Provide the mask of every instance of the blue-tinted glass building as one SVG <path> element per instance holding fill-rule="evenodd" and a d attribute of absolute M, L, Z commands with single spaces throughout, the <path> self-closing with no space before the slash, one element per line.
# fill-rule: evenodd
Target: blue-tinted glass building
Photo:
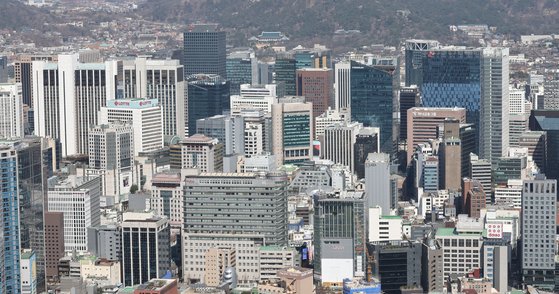
<path fill-rule="evenodd" d="M 194 134 L 196 130 L 196 120 L 222 114 L 224 111 L 228 111 L 230 108 L 230 97 L 229 93 L 230 89 L 230 83 L 218 75 L 210 75 L 201 74 L 197 75 L 192 75 L 188 77 L 188 127 L 190 135 Z"/>
<path fill-rule="evenodd" d="M 425 51 L 423 55 L 422 64 L 422 84 L 420 85 L 422 96 L 422 103 L 424 107 L 464 107 L 467 111 L 467 122 L 476 124 L 479 127 L 479 117 L 481 101 L 481 71 L 482 51 L 475 49 L 453 50 L 445 50 Z"/>
<path fill-rule="evenodd" d="M 3 209 L 1 213 L 1 219 L 0 258 L 0 265 L 2 269 L 0 272 L 0 293 L 20 293 L 20 240 L 19 207 L 18 194 L 19 190 L 18 183 L 17 152 L 15 149 L 7 145 L 2 145 L 0 148 L 0 181 L 2 185 L 1 196 L 2 194 L 2 203 Z"/>
<path fill-rule="evenodd" d="M 362 123 L 366 127 L 380 127 L 380 148 L 381 152 L 391 154 L 393 153 L 393 128 L 396 124 L 393 123 L 394 88 L 398 83 L 398 76 L 395 66 L 368 66 L 355 61 L 351 61 L 350 83 L 351 99 L 351 120 Z"/>
<path fill-rule="evenodd" d="M 257 66 L 258 66 L 256 58 L 252 56 L 249 51 L 235 52 L 229 55 L 226 61 L 226 65 L 227 79 L 230 83 L 230 95 L 240 95 L 240 85 L 245 84 L 253 84 L 253 75 L 257 74 L 258 70 Z"/>
<path fill-rule="evenodd" d="M 432 40 L 406 40 L 405 45 L 405 86 L 409 87 L 412 85 L 418 85 L 422 84 L 423 58 L 424 54 L 430 50 L 435 49 L 439 47 L 438 41 Z"/>

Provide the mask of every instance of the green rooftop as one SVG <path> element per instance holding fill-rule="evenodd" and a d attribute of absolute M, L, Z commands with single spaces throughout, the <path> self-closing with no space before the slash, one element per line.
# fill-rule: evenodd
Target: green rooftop
<path fill-rule="evenodd" d="M 438 228 L 436 234 L 436 236 L 442 236 L 440 237 L 448 236 L 452 236 L 457 235 L 454 233 L 455 229 L 453 228 Z"/>
<path fill-rule="evenodd" d="M 21 253 L 21 259 L 30 259 L 33 254 L 34 256 L 34 252 L 32 251 L 25 251 Z"/>
<path fill-rule="evenodd" d="M 402 217 L 401 216 L 391 215 L 383 215 L 382 214 L 381 219 L 402 219 Z"/>

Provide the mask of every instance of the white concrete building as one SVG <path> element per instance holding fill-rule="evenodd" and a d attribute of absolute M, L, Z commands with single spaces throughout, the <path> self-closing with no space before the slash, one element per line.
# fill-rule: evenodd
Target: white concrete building
<path fill-rule="evenodd" d="M 100 226 L 100 213 L 101 179 L 98 177 L 82 177 L 70 176 L 66 179 L 62 180 L 49 180 L 48 197 L 48 211 L 55 212 L 62 212 L 64 220 L 64 244 L 66 252 L 76 251 L 82 253 L 87 252 L 87 227 Z"/>
<path fill-rule="evenodd" d="M 277 168 L 275 158 L 275 156 L 268 153 L 266 154 L 255 155 L 250 157 L 244 157 L 238 162 L 237 169 L 237 173 L 253 172 L 262 171 L 275 171 Z"/>
<path fill-rule="evenodd" d="M 98 113 L 101 107 L 105 106 L 107 99 L 107 82 L 114 78 L 106 74 L 106 63 L 80 63 L 78 54 L 60 54 L 57 62 L 39 61 L 33 61 L 33 87 L 34 125 L 36 134 L 45 137 L 52 137 L 60 140 L 62 147 L 62 156 L 82 154 L 88 154 L 88 130 L 99 123 Z"/>
<path fill-rule="evenodd" d="M 345 112 L 341 112 L 334 109 L 328 108 L 328 110 L 315 118 L 315 138 L 320 139 L 320 137 L 324 135 L 324 130 L 328 127 L 332 125 L 341 124 L 341 125 L 346 124 L 350 122 L 350 117 L 349 113 Z"/>
<path fill-rule="evenodd" d="M 140 56 L 133 60 L 115 61 L 109 62 L 108 69 L 108 75 L 122 77 L 122 81 L 114 80 L 108 81 L 109 89 L 106 100 L 143 98 L 146 99 L 157 99 L 162 110 L 163 124 L 163 136 L 178 136 L 183 139 L 186 135 L 187 128 L 188 102 L 187 104 L 186 84 L 183 77 L 183 67 L 178 60 L 157 60 L 153 59 L 149 56 Z"/>
<path fill-rule="evenodd" d="M 276 84 L 270 84 L 259 86 L 255 86 L 247 84 L 240 85 L 240 95 L 232 95 L 230 98 L 230 107 L 232 116 L 240 114 L 242 110 L 255 109 L 263 110 L 269 113 L 272 111 L 272 105 L 277 103 Z"/>
<path fill-rule="evenodd" d="M 351 62 L 347 61 L 336 63 L 335 68 L 334 93 L 335 91 L 335 109 L 338 111 L 349 111 L 351 106 L 351 68 Z"/>
<path fill-rule="evenodd" d="M 507 186 L 503 187 L 495 187 L 494 196 L 496 204 L 512 204 L 514 208 L 521 208 L 522 197 L 522 193 L 523 181 L 520 179 L 509 179 L 507 182 Z"/>
<path fill-rule="evenodd" d="M 106 107 L 102 107 L 100 113 L 100 124 L 105 124 L 114 123 L 118 121 L 127 122 L 133 125 L 133 133 L 134 151 L 136 157 L 141 152 L 147 152 L 159 150 L 163 147 L 163 133 L 161 109 L 157 99 L 122 99 L 120 100 L 109 100 Z"/>
<path fill-rule="evenodd" d="M 119 197 L 124 194 L 129 193 L 131 185 L 136 182 L 133 174 L 134 154 L 133 128 L 130 123 L 116 122 L 111 124 L 92 127 L 89 131 L 89 168 L 87 171 L 88 175 L 97 175 L 101 177 L 102 185 L 102 195 L 105 196 Z"/>
<path fill-rule="evenodd" d="M 35 252 L 31 249 L 23 249 L 20 256 L 20 268 L 21 290 L 21 294 L 38 294 L 37 283 L 37 267 L 36 256 Z"/>
<path fill-rule="evenodd" d="M 355 122 L 345 124 L 337 124 L 328 126 L 324 130 L 322 150 L 322 155 L 324 159 L 333 161 L 335 163 L 348 167 L 351 171 L 355 171 L 355 164 L 354 145 L 356 142 L 356 136 L 363 127 L 362 123 Z"/>
<path fill-rule="evenodd" d="M 381 207 L 372 207 L 374 208 L 369 208 L 368 231 L 369 229 L 368 242 L 386 241 L 399 240 L 403 240 L 403 220 L 401 216 L 393 215 L 383 215 Z"/>
<path fill-rule="evenodd" d="M 446 280 L 450 274 L 456 274 L 462 276 L 469 272 L 470 270 L 480 268 L 481 264 L 483 239 L 482 235 L 483 229 L 483 223 L 470 219 L 465 215 L 460 215 L 455 228 L 438 228 L 435 237 L 440 243 L 443 250 L 443 276 L 439 278 Z"/>
<path fill-rule="evenodd" d="M 24 137 L 24 120 L 21 84 L 0 84 L 0 138 L 9 138 Z"/>
<path fill-rule="evenodd" d="M 509 90 L 509 97 L 510 95 L 509 102 L 509 114 L 525 114 L 526 112 L 526 107 L 525 90 L 521 89 L 516 89 L 511 87 Z"/>
<path fill-rule="evenodd" d="M 557 248 L 556 238 L 557 190 L 557 180 L 546 180 L 544 176 L 540 176 L 534 180 L 528 180 L 524 181 L 522 200 L 522 265 L 522 270 L 523 282 L 527 284 L 551 291 L 554 289 L 555 255 Z"/>

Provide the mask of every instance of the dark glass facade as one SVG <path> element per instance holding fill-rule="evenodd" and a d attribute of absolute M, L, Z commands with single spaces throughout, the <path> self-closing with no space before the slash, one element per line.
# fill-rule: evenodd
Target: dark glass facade
<path fill-rule="evenodd" d="M 400 115 L 399 136 L 399 140 L 403 141 L 407 140 L 407 110 L 411 108 L 420 106 L 420 95 L 418 87 L 405 87 L 400 89 L 400 98 L 399 109 Z"/>
<path fill-rule="evenodd" d="M 380 150 L 385 153 L 392 154 L 393 148 L 393 104 L 394 99 L 393 92 L 394 90 L 395 68 L 391 66 L 369 66 L 353 61 L 351 63 L 351 120 L 362 123 L 366 127 L 380 127 Z"/>
<path fill-rule="evenodd" d="M 296 96 L 296 60 L 290 57 L 277 57 L 276 60 L 274 69 L 275 73 L 275 84 L 282 84 L 284 87 L 286 96 Z"/>
<path fill-rule="evenodd" d="M 184 39 L 183 54 L 183 58 L 184 72 L 185 76 L 196 74 L 216 74 L 225 78 L 227 77 L 226 68 L 226 33 L 222 31 L 216 31 L 215 28 L 209 28 L 205 30 L 200 26 L 183 34 Z"/>
<path fill-rule="evenodd" d="M 227 78 L 230 83 L 230 95 L 240 95 L 240 85 L 245 84 L 252 84 L 252 63 L 253 61 L 249 58 L 228 58 L 226 61 Z"/>
<path fill-rule="evenodd" d="M 230 109 L 230 83 L 219 76 L 215 75 L 193 75 L 188 78 L 188 127 L 190 134 L 188 135 L 193 135 L 196 129 L 196 120 L 221 114 L 225 111 Z"/>
<path fill-rule="evenodd" d="M 369 153 L 377 152 L 378 148 L 377 144 L 378 142 L 378 134 L 369 135 L 365 135 L 357 134 L 354 146 L 354 165 L 355 173 L 359 179 L 360 179 L 365 177 L 365 162 Z"/>
<path fill-rule="evenodd" d="M 559 179 L 559 170 L 556 165 L 559 161 L 559 110 L 552 111 L 554 110 L 545 111 L 547 110 L 533 110 L 530 117 L 529 126 L 530 130 L 535 131 L 545 131 L 547 134 L 547 147 L 546 145 L 547 156 L 545 166 L 545 173 L 548 179 Z"/>

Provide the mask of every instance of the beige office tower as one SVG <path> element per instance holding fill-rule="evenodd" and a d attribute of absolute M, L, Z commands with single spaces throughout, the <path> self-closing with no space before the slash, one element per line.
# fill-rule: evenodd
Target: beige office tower
<path fill-rule="evenodd" d="M 463 108 L 435 108 L 415 107 L 409 109 L 407 113 L 407 151 L 408 163 L 410 162 L 414 152 L 414 149 L 420 144 L 427 143 L 432 139 L 436 139 L 438 136 L 438 128 L 444 123 L 445 119 L 455 119 L 462 123 L 466 123 L 466 110 Z"/>
<path fill-rule="evenodd" d="M 441 184 L 439 188 L 454 191 L 459 191 L 461 184 L 461 174 L 462 170 L 461 166 L 462 162 L 462 155 L 460 135 L 460 125 L 457 120 L 450 120 L 446 119 L 443 124 L 444 128 L 443 140 L 439 147 L 440 175 Z"/>
<path fill-rule="evenodd" d="M 272 142 L 272 150 L 276 158 L 277 165 L 299 163 L 312 159 L 313 137 L 313 112 L 312 103 L 304 102 L 304 98 L 300 97 L 286 97 L 276 104 L 272 105 L 272 131 L 273 135 Z"/>
<path fill-rule="evenodd" d="M 231 247 L 212 247 L 206 251 L 205 258 L 205 263 L 204 282 L 207 286 L 211 287 L 215 287 L 219 286 L 221 282 L 221 278 L 226 269 L 232 267 L 236 267 L 236 258 L 235 249 Z"/>
<path fill-rule="evenodd" d="M 460 189 L 461 171 L 461 142 L 459 138 L 453 138 L 444 139 L 439 148 L 439 157 L 441 172 L 440 170 L 441 188 L 452 191 L 457 191 Z"/>

